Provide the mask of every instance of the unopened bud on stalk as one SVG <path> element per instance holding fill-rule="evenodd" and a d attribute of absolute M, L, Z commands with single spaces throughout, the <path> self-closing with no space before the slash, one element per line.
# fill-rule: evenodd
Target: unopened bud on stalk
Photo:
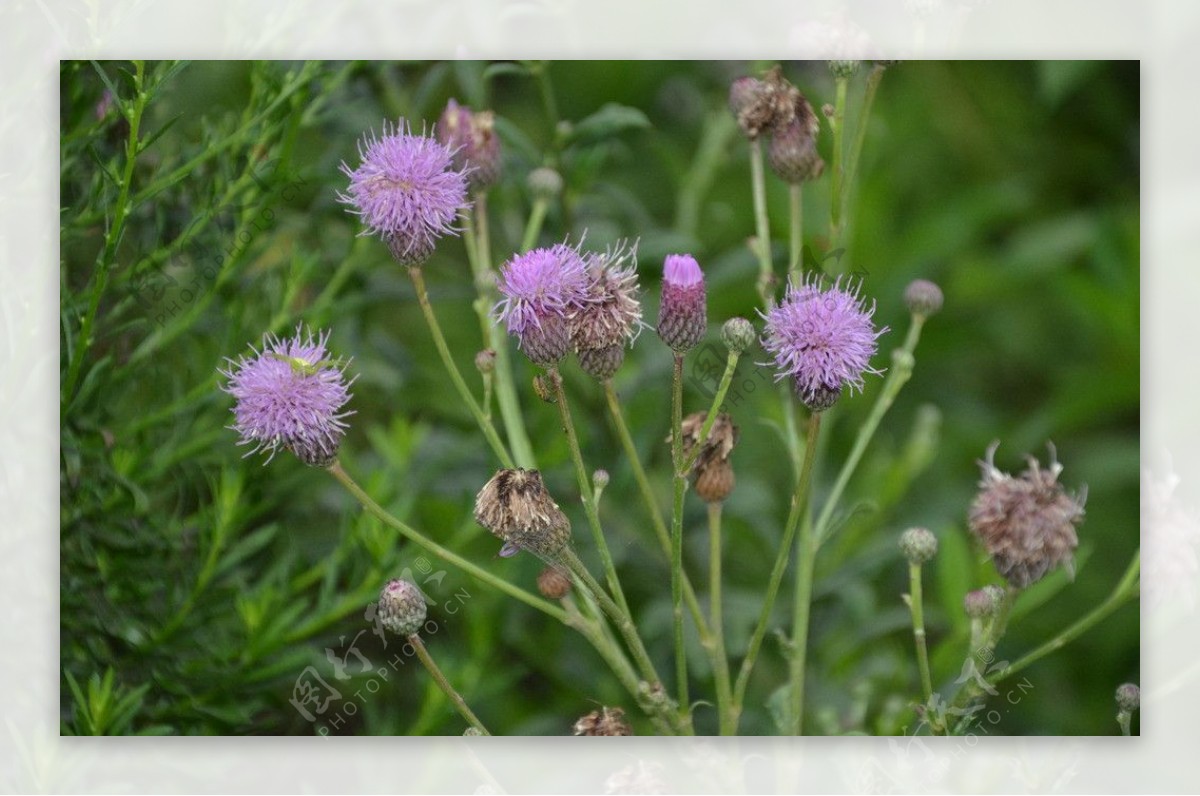
<path fill-rule="evenodd" d="M 564 571 L 553 565 L 548 565 L 542 570 L 537 579 L 537 585 L 540 593 L 548 599 L 559 600 L 567 596 L 571 590 L 572 586 L 570 579 Z"/>
<path fill-rule="evenodd" d="M 593 474 L 593 486 L 596 491 L 602 490 L 608 485 L 610 478 L 608 471 L 604 469 L 597 469 Z"/>
<path fill-rule="evenodd" d="M 1136 684 L 1130 683 L 1125 683 L 1118 687 L 1116 691 L 1115 698 L 1120 712 L 1131 713 L 1138 710 L 1140 706 L 1140 689 Z"/>
<path fill-rule="evenodd" d="M 666 257 L 665 261 L 658 330 L 661 339 L 677 353 L 684 353 L 695 347 L 703 337 L 707 326 L 706 291 L 703 273 L 694 257 L 684 254 L 673 254 Z"/>
<path fill-rule="evenodd" d="M 732 353 L 740 355 L 755 343 L 757 336 L 752 324 L 746 318 L 736 317 L 726 321 L 722 328 L 722 338 L 725 345 Z"/>
<path fill-rule="evenodd" d="M 410 636 L 417 632 L 425 621 L 427 614 L 426 602 L 419 588 L 411 582 L 403 579 L 390 580 L 381 592 L 378 605 L 378 616 L 382 625 L 388 630 L 403 637 Z"/>
<path fill-rule="evenodd" d="M 573 728 L 574 736 L 630 736 L 634 734 L 631 725 L 626 721 L 623 710 L 619 708 L 602 707 L 601 709 L 588 714 L 578 719 Z"/>
<path fill-rule="evenodd" d="M 842 395 L 842 387 L 832 388 L 825 386 L 819 386 L 806 392 L 797 382 L 797 392 L 802 402 L 811 412 L 818 413 L 825 411 L 832 407 Z"/>
<path fill-rule="evenodd" d="M 981 619 L 989 617 L 994 613 L 996 606 L 994 599 L 987 591 L 980 589 L 968 592 L 964 598 L 964 609 L 967 616 L 973 619 Z"/>
<path fill-rule="evenodd" d="M 911 282 L 907 287 L 904 294 L 905 303 L 911 313 L 927 317 L 936 314 L 942 307 L 944 298 L 940 287 L 934 282 L 923 279 L 918 279 Z"/>
<path fill-rule="evenodd" d="M 916 527 L 905 530 L 900 538 L 900 548 L 907 560 L 912 564 L 920 565 L 930 560 L 935 556 L 938 546 L 936 537 L 930 530 L 920 527 Z"/>
<path fill-rule="evenodd" d="M 494 114 L 490 111 L 475 112 L 451 99 L 434 127 L 437 139 L 453 153 L 453 166 L 466 175 L 473 191 L 484 191 L 499 179 L 501 168 L 500 141 L 494 130 Z"/>
<path fill-rule="evenodd" d="M 495 367 L 496 355 L 495 351 L 491 349 L 483 349 L 476 354 L 475 361 L 475 365 L 478 371 L 483 374 L 489 374 L 493 372 Z"/>
<path fill-rule="evenodd" d="M 830 60 L 828 64 L 830 71 L 835 78 L 847 78 L 852 77 L 858 72 L 861 62 L 858 60 Z"/>
<path fill-rule="evenodd" d="M 561 194 L 563 187 L 563 180 L 559 173 L 550 167 L 539 167 L 530 172 L 527 178 L 527 186 L 534 199 L 550 201 L 556 198 Z"/>

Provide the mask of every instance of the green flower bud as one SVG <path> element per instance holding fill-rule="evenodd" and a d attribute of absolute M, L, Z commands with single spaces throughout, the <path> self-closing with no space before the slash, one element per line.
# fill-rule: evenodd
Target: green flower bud
<path fill-rule="evenodd" d="M 741 355 L 756 342 L 756 335 L 752 324 L 746 318 L 736 317 L 725 322 L 722 328 L 722 338 L 725 345 L 732 353 Z"/>
<path fill-rule="evenodd" d="M 932 532 L 925 528 L 916 527 L 908 529 L 901 535 L 899 545 L 904 555 L 910 563 L 921 565 L 933 558 L 937 551 L 938 544 L 936 538 Z"/>

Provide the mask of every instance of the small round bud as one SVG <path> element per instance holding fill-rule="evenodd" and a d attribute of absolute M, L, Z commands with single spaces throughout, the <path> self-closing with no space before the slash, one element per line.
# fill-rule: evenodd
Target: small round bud
<path fill-rule="evenodd" d="M 1131 713 L 1138 710 L 1140 706 L 1140 689 L 1136 684 L 1130 683 L 1125 683 L 1118 687 L 1116 691 L 1115 697 L 1119 710 L 1123 712 Z"/>
<path fill-rule="evenodd" d="M 571 590 L 572 584 L 570 579 L 562 569 L 551 565 L 544 568 L 538 576 L 537 581 L 538 590 L 546 599 L 558 600 L 567 596 Z"/>
<path fill-rule="evenodd" d="M 987 595 L 991 602 L 991 613 L 998 611 L 1005 598 L 1005 588 L 994 584 L 989 584 L 981 590 Z"/>
<path fill-rule="evenodd" d="M 695 490 L 698 497 L 706 503 L 720 503 L 729 497 L 736 483 L 734 471 L 730 462 L 726 459 L 716 459 L 697 467 L 695 473 Z"/>
<path fill-rule="evenodd" d="M 417 632 L 426 619 L 427 609 L 425 600 L 419 588 L 410 581 L 399 579 L 390 581 L 383 589 L 380 595 L 378 607 L 378 616 L 382 625 L 388 630 L 404 638 Z"/>
<path fill-rule="evenodd" d="M 835 115 L 836 111 L 834 105 L 828 103 L 823 104 L 821 109 L 823 115 L 827 118 L 832 119 Z"/>
<path fill-rule="evenodd" d="M 593 474 L 593 485 L 596 490 L 602 490 L 608 485 L 610 478 L 608 471 L 604 469 L 597 469 Z"/>
<path fill-rule="evenodd" d="M 476 354 L 475 361 L 475 365 L 478 371 L 483 374 L 493 373 L 496 359 L 496 352 L 491 349 L 483 349 Z"/>
<path fill-rule="evenodd" d="M 563 188 L 563 180 L 557 171 L 548 167 L 539 167 L 530 172 L 527 178 L 527 186 L 534 198 L 549 201 L 559 196 Z"/>
<path fill-rule="evenodd" d="M 861 62 L 858 60 L 830 60 L 828 64 L 830 71 L 835 78 L 848 78 L 852 77 L 858 72 Z"/>
<path fill-rule="evenodd" d="M 920 527 L 908 528 L 901 536 L 899 544 L 902 552 L 910 563 L 919 565 L 931 560 L 937 552 L 938 545 L 936 536 L 928 529 Z"/>
<path fill-rule="evenodd" d="M 725 345 L 732 353 L 741 355 L 756 342 L 756 334 L 752 324 L 746 318 L 736 317 L 726 321 L 722 328 L 722 338 Z"/>
<path fill-rule="evenodd" d="M 825 411 L 834 405 L 840 397 L 842 390 L 840 386 L 834 390 L 827 387 L 819 387 L 810 391 L 798 389 L 798 394 L 802 403 L 812 412 L 817 413 Z"/>
<path fill-rule="evenodd" d="M 943 305 L 943 294 L 939 286 L 930 280 L 918 279 L 911 282 L 907 287 L 904 294 L 905 303 L 911 313 L 928 317 L 937 313 Z"/>
<path fill-rule="evenodd" d="M 973 619 L 982 619 L 992 615 L 996 606 L 995 602 L 992 597 L 985 589 L 969 591 L 964 598 L 964 608 L 967 616 Z"/>

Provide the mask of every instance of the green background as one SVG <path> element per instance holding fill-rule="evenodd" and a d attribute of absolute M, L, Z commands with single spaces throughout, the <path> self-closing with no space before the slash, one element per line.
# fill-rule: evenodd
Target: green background
<path fill-rule="evenodd" d="M 61 281 L 63 374 L 80 351 L 79 318 L 98 301 L 93 340 L 62 403 L 62 729 L 64 733 L 459 734 L 463 724 L 425 675 L 408 665 L 378 683 L 350 656 L 351 680 L 336 681 L 325 648 L 344 654 L 351 639 L 376 670 L 391 657 L 362 615 L 384 581 L 409 567 L 419 581 L 442 567 L 362 514 L 332 479 L 288 456 L 242 458 L 215 369 L 270 331 L 287 332 L 301 322 L 332 330 L 332 347 L 357 377 L 343 462 L 380 501 L 431 537 L 530 589 L 541 564 L 530 556 L 496 559 L 498 542 L 471 521 L 472 498 L 497 466 L 439 363 L 405 274 L 337 201 L 362 133 L 398 116 L 430 126 L 449 97 L 498 112 L 506 175 L 491 196 L 494 259 L 501 261 L 518 244 L 531 202 L 523 181 L 556 141 L 537 82 L 520 68 L 471 63 L 149 63 L 142 137 L 158 135 L 133 164 L 131 211 L 101 290 L 96 263 L 118 199 L 127 125 L 98 105 L 106 88 L 131 97 L 128 63 L 62 65 Z M 961 594 L 997 577 L 964 527 L 986 445 L 1001 440 L 997 465 L 1013 472 L 1054 441 L 1068 488 L 1089 488 L 1075 581 L 1058 572 L 1023 598 L 998 655 L 1010 660 L 1050 637 L 1106 597 L 1138 545 L 1139 375 L 1139 65 L 1130 62 L 907 62 L 887 70 L 878 93 L 851 202 L 845 260 L 889 327 L 874 364 L 884 368 L 909 323 L 900 295 L 913 277 L 934 278 L 945 290 L 946 308 L 925 326 L 914 375 L 884 422 L 846 495 L 843 527 L 818 560 L 805 731 L 896 733 L 912 728 L 917 681 L 897 534 L 911 524 L 933 528 L 942 550 L 926 572 L 926 610 L 936 684 L 951 686 L 966 654 Z M 545 66 L 560 119 L 578 123 L 611 102 L 624 107 L 575 130 L 560 160 L 568 189 L 548 217 L 541 241 L 584 238 L 588 249 L 638 237 L 646 321 L 654 323 L 662 256 L 688 250 L 702 262 L 709 285 L 710 344 L 721 358 L 718 324 L 738 314 L 757 320 L 748 152 L 724 105 L 728 81 L 757 67 L 747 63 L 565 62 Z M 433 654 L 493 733 L 560 734 L 597 704 L 624 705 L 641 733 L 651 729 L 592 650 L 574 633 L 451 570 L 427 587 L 440 628 L 428 641 Z M 776 392 L 755 368 L 758 350 L 739 369 L 737 488 L 726 505 L 726 635 L 736 666 L 756 617 L 791 490 Z M 1023 672 L 1032 687 L 987 730 L 993 734 L 1115 734 L 1113 689 L 1139 676 L 1138 609 L 1129 605 L 1068 647 Z M 671 672 L 669 578 L 595 385 L 571 362 L 564 371 L 587 462 L 612 474 L 600 511 L 640 628 L 662 673 Z M 669 505 L 669 353 L 650 329 L 640 337 L 615 381 L 664 507 Z M 462 241 L 446 239 L 425 270 L 437 312 L 470 384 L 480 336 Z M 574 522 L 577 548 L 595 564 L 557 412 L 531 394 L 532 367 L 515 355 L 524 413 L 546 481 Z M 883 380 L 869 377 L 865 395 L 844 398 L 833 415 L 814 494 L 820 502 Z M 307 721 L 287 701 L 309 665 L 358 707 L 338 725 Z M 786 677 L 786 663 L 770 635 L 752 680 L 742 732 L 776 732 L 765 702 Z M 828 249 L 829 174 L 805 188 L 805 245 L 818 260 Z M 816 107 L 833 100 L 833 82 L 823 62 L 797 62 L 784 69 Z M 697 583 L 707 563 L 703 507 L 689 496 L 685 562 Z M 767 174 L 776 263 L 786 260 L 787 187 Z M 697 647 L 693 695 L 711 696 L 709 674 Z M 772 627 L 788 626 L 790 576 Z M 708 407 L 694 384 L 685 396 L 685 413 Z M 852 82 L 849 114 L 856 119 L 865 77 Z M 716 728 L 711 709 L 698 707 L 699 730 Z M 829 161 L 829 128 L 823 125 L 819 147 Z"/>

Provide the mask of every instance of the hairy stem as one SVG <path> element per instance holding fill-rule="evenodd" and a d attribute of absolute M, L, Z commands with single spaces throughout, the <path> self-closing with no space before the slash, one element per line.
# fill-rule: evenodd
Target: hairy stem
<path fill-rule="evenodd" d="M 673 504 L 671 538 L 672 549 L 671 578 L 675 655 L 678 701 L 680 711 L 689 711 L 686 651 L 684 636 L 682 600 L 682 577 L 683 573 L 682 534 L 684 499 L 686 484 L 686 473 L 681 470 L 683 458 L 682 447 L 682 402 L 683 354 L 676 353 L 674 357 L 672 389 L 672 426 Z"/>
<path fill-rule="evenodd" d="M 766 194 L 762 145 L 758 137 L 750 141 L 750 154 L 753 204 L 755 217 L 756 231 L 755 250 L 758 257 L 760 270 L 758 286 L 761 301 L 764 309 L 768 309 L 774 304 L 774 281 L 768 213 L 766 203 Z"/>
<path fill-rule="evenodd" d="M 933 689 L 926 640 L 926 636 L 923 616 L 922 569 L 920 563 L 909 563 L 910 584 L 909 603 L 912 620 L 914 641 L 920 675 L 924 704 L 929 705 L 932 699 Z"/>
<path fill-rule="evenodd" d="M 801 183 L 794 183 L 789 186 L 790 229 L 789 244 L 789 278 L 794 283 L 798 283 L 802 277 L 803 266 L 802 259 L 803 237 L 803 187 Z"/>
<path fill-rule="evenodd" d="M 834 115 L 831 121 L 833 136 L 833 150 L 831 174 L 831 195 L 830 250 L 835 251 L 842 245 L 843 219 L 843 196 L 845 180 L 844 146 L 845 130 L 845 114 L 848 84 L 848 77 L 836 77 L 836 95 Z"/>
<path fill-rule="evenodd" d="M 409 636 L 407 640 L 438 686 L 447 696 L 463 718 L 482 735 L 487 736 L 491 735 L 470 708 L 462 697 L 450 683 L 443 673 L 433 660 L 418 634 L 414 633 Z"/>

